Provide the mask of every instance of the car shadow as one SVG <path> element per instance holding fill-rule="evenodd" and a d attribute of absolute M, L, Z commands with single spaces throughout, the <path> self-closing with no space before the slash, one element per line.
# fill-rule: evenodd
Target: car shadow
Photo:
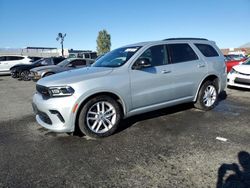
<path fill-rule="evenodd" d="M 226 99 L 228 95 L 227 95 L 226 91 L 223 91 L 219 94 L 218 98 L 218 102 L 222 101 Z"/>
<path fill-rule="evenodd" d="M 188 110 L 194 108 L 194 104 L 192 103 L 185 103 L 183 104 L 182 104 L 174 106 L 161 109 L 154 111 L 149 112 L 138 115 L 133 116 L 122 120 L 121 123 L 121 125 L 116 132 L 117 133 L 121 132 L 130 127 L 134 124 L 141 121 L 152 119 L 163 116 L 172 114 L 183 111 Z M 218 99 L 218 103 L 219 103 L 227 98 L 227 94 L 226 91 L 223 91 L 219 94 Z"/>
<path fill-rule="evenodd" d="M 130 127 L 134 124 L 141 121 L 152 119 L 162 116 L 173 114 L 178 112 L 188 110 L 194 107 L 193 104 L 194 103 L 187 103 L 183 104 L 171 107 L 165 108 L 158 110 L 145 113 L 138 115 L 133 116 L 126 119 L 122 120 L 121 125 L 118 129 L 116 133 L 117 133 L 121 132 Z"/>
<path fill-rule="evenodd" d="M 242 151 L 238 153 L 238 157 L 239 165 L 235 163 L 229 164 L 223 164 L 219 167 L 218 171 L 218 175 L 216 188 L 250 188 L 250 155 L 249 153 L 245 151 Z M 227 175 L 229 171 L 230 173 L 231 171 L 230 175 Z"/>
<path fill-rule="evenodd" d="M 10 76 L 11 75 L 7 75 L 3 74 L 5 75 L 0 75 L 0 81 L 3 81 L 5 79 L 2 79 Z"/>

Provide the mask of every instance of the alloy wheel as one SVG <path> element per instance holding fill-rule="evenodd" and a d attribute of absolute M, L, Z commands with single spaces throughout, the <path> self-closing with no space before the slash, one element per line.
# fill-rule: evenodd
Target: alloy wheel
<path fill-rule="evenodd" d="M 110 130 L 115 124 L 117 120 L 117 116 L 115 108 L 112 104 L 106 101 L 99 101 L 90 107 L 87 113 L 86 119 L 87 123 L 88 126 L 90 130 L 96 133 L 104 133 Z"/>
<path fill-rule="evenodd" d="M 203 98 L 203 102 L 206 107 L 211 107 L 215 102 L 217 98 L 216 88 L 212 85 L 208 85 L 206 89 L 205 90 Z"/>

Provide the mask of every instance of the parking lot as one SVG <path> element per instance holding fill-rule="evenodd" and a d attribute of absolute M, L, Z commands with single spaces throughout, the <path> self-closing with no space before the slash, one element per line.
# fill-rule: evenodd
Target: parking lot
<path fill-rule="evenodd" d="M 250 90 L 227 89 L 221 98 L 218 106 L 211 111 L 205 112 L 194 109 L 191 104 L 177 106 L 133 117 L 124 121 L 121 128 L 115 135 L 102 139 L 90 139 L 86 137 L 70 136 L 66 134 L 57 134 L 44 129 L 36 123 L 31 106 L 32 96 L 35 91 L 35 83 L 15 80 L 8 76 L 0 76 L 0 83 L 0 170 L 0 187 L 114 187 L 215 187 L 218 180 L 218 170 L 222 164 L 229 164 L 236 163 L 239 167 L 238 154 L 242 151 L 250 152 Z M 215 137 L 224 137 L 227 141 L 219 140 Z M 224 179 L 228 176 L 229 172 L 223 175 Z"/>

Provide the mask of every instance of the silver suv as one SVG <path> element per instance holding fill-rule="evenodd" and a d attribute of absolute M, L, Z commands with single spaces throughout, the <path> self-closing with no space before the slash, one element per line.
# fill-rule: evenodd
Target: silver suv
<path fill-rule="evenodd" d="M 211 110 L 217 103 L 218 93 L 224 90 L 226 83 L 226 68 L 223 55 L 214 42 L 205 39 L 193 38 L 173 38 L 160 41 L 139 43 L 119 48 L 108 53 L 99 59 L 90 67 L 72 70 L 61 73 L 44 78 L 38 81 L 36 87 L 37 91 L 33 98 L 33 107 L 36 114 L 36 119 L 39 124 L 48 129 L 58 132 L 73 132 L 78 130 L 87 135 L 93 137 L 104 137 L 113 134 L 117 129 L 121 120 L 130 116 L 147 112 L 183 103 L 193 102 L 195 107 L 204 110 Z"/>

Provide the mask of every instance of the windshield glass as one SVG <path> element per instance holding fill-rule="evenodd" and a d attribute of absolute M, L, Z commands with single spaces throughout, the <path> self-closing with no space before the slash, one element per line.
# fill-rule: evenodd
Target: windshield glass
<path fill-rule="evenodd" d="M 250 65 L 250 58 L 246 60 L 243 64 L 246 65 Z"/>
<path fill-rule="evenodd" d="M 64 60 L 57 65 L 63 67 L 65 66 L 72 60 L 70 59 L 66 59 Z"/>
<path fill-rule="evenodd" d="M 119 67 L 126 63 L 140 48 L 139 46 L 132 46 L 134 47 L 129 47 L 119 48 L 112 51 L 106 54 L 100 58 L 93 64 L 91 65 L 94 67 Z"/>
<path fill-rule="evenodd" d="M 38 65 L 43 61 L 45 60 L 43 59 L 39 59 L 39 60 L 32 62 L 32 64 L 37 65 Z"/>

